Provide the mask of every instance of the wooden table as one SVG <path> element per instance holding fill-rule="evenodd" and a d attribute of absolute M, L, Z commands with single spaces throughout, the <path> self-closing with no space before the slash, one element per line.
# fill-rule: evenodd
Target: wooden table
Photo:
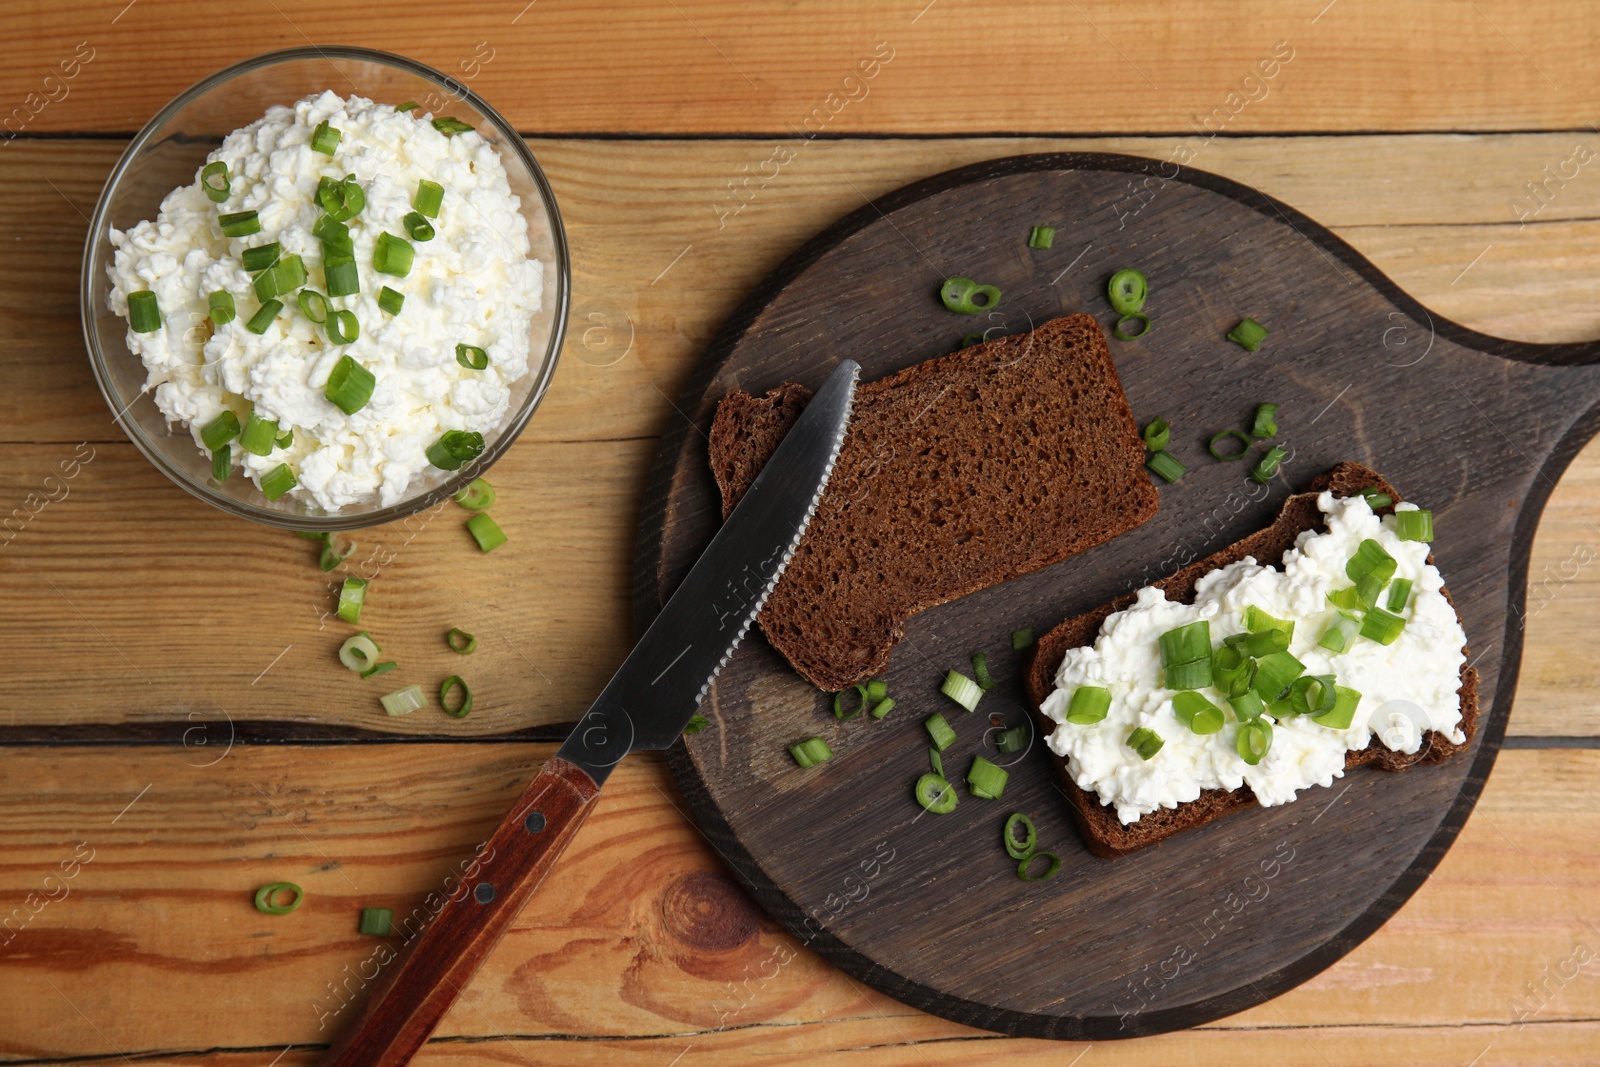
<path fill-rule="evenodd" d="M 695 358 L 743 293 L 814 231 L 875 195 L 956 165 L 1027 151 L 1107 149 L 1165 157 L 1179 141 L 1198 149 L 1194 164 L 1265 189 L 1332 227 L 1432 309 L 1485 332 L 1535 341 L 1584 340 L 1600 333 L 1600 187 L 1593 66 L 1600 14 L 1586 4 L 1466 0 L 1128 4 L 817 1 L 765 11 L 735 0 L 416 4 L 346 9 L 290 0 L 254 5 L 29 0 L 6 8 L 11 53 L 1 73 L 0 230 L 0 513 L 0 671 L 9 692 L 0 728 L 0 1063 L 314 1064 L 376 947 L 354 929 L 360 907 L 415 908 L 486 833 L 629 647 L 632 538 L 646 466 Z M 361 555 L 384 559 L 366 620 L 419 682 L 461 669 L 438 638 L 452 624 L 479 632 L 484 647 L 469 661 L 479 709 L 462 723 L 434 713 L 387 721 L 367 687 L 337 667 L 329 586 L 305 541 L 224 518 L 165 482 L 117 431 L 89 373 L 78 323 L 77 282 L 86 217 L 127 138 L 167 99 L 206 73 L 249 54 L 317 41 L 401 51 L 466 81 L 523 129 L 555 187 L 573 245 L 575 313 L 559 371 L 539 416 L 495 473 L 509 546 L 480 558 L 455 511 L 364 534 Z M 914 1012 L 829 968 L 753 908 L 690 822 L 659 758 L 633 758 L 614 776 L 598 813 L 418 1062 L 532 1063 L 971 1062 L 1268 1064 L 1593 1062 L 1600 1054 L 1600 726 L 1591 709 L 1600 636 L 1600 445 L 1580 454 L 1550 501 L 1533 554 L 1522 679 L 1505 750 L 1466 830 L 1429 882 L 1380 932 L 1314 981 L 1257 1009 L 1184 1034 L 1091 1047 L 1005 1039 Z M 254 887 L 282 877 L 304 885 L 309 902 L 289 918 L 265 918 L 249 904 Z M 796 152 L 774 179 L 753 178 L 780 145 Z"/>

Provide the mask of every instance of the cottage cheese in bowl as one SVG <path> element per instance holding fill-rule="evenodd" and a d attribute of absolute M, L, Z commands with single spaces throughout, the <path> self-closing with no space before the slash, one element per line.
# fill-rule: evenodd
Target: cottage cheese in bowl
<path fill-rule="evenodd" d="M 531 256 L 527 224 L 497 151 L 476 133 L 424 113 L 324 91 L 231 133 L 207 158 L 212 189 L 225 183 L 215 164 L 225 164 L 226 196 L 208 196 L 204 171 L 165 198 L 156 219 L 111 232 L 110 309 L 129 320 L 128 347 L 144 364 L 157 407 L 170 423 L 185 425 L 223 471 L 252 478 L 271 498 L 286 491 L 325 511 L 360 503 L 395 504 L 430 466 L 430 453 L 447 434 L 456 444 L 499 427 L 512 405 L 512 384 L 529 372 L 530 324 L 540 308 L 545 268 Z M 336 214 L 360 204 L 344 222 L 359 292 L 333 297 L 327 275 L 329 201 L 318 189 L 339 185 Z M 275 423 L 270 447 L 245 448 L 237 433 L 213 450 L 228 428 L 227 411 L 245 428 L 252 418 Z M 347 358 L 372 377 L 370 396 L 356 405 L 334 372 Z M 283 292 L 260 288 L 261 263 L 274 246 L 285 277 Z M 439 206 L 428 214 L 424 182 L 442 188 Z M 254 211 L 255 222 L 232 223 L 226 235 L 223 221 Z"/>

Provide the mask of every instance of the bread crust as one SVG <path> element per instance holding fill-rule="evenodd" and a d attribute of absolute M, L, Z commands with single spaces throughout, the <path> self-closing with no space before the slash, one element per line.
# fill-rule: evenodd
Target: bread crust
<path fill-rule="evenodd" d="M 858 388 L 848 435 L 810 527 L 757 619 L 769 641 L 799 673 L 824 691 L 840 691 L 883 672 L 910 616 L 1059 561 L 1132 529 L 1155 516 L 1160 495 L 1143 469 L 1144 448 L 1100 326 L 1089 314 L 1053 319 L 1030 333 L 1004 337 L 923 362 Z M 720 404 L 710 432 L 710 463 L 727 516 L 810 399 L 804 387 L 786 382 L 760 397 L 735 389 Z"/>
<path fill-rule="evenodd" d="M 1204 790 L 1197 800 L 1148 813 L 1124 827 L 1112 806 L 1103 804 L 1096 793 L 1080 788 L 1070 775 L 1067 759 L 1045 749 L 1073 820 L 1091 853 L 1104 858 L 1117 858 L 1256 802 L 1249 785 L 1233 790 Z M 1313 480 L 1306 490 L 1288 498 L 1272 524 L 1154 583 L 1172 600 L 1192 602 L 1199 577 L 1248 556 L 1277 566 L 1302 532 L 1324 528 L 1316 500 L 1325 489 L 1343 498 L 1372 486 L 1399 502 L 1402 498 L 1394 487 L 1374 471 L 1359 463 L 1343 462 Z M 1025 686 L 1029 707 L 1042 738 L 1058 727 L 1042 710 L 1042 703 L 1055 688 L 1054 679 L 1068 649 L 1092 644 L 1105 618 L 1132 605 L 1138 595 L 1136 590 L 1059 624 L 1039 639 L 1025 661 Z M 1478 673 L 1470 664 L 1470 650 L 1463 648 L 1468 660 L 1462 665 L 1459 692 L 1463 743 L 1457 744 L 1436 731 L 1427 731 L 1417 754 L 1392 752 L 1375 736 L 1364 749 L 1347 752 L 1346 770 L 1369 763 L 1389 771 L 1401 771 L 1420 762 L 1441 763 L 1470 744 L 1479 723 Z"/>

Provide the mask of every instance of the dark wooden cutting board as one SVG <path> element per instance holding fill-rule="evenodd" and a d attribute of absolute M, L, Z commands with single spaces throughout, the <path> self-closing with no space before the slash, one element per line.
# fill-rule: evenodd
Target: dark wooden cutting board
<path fill-rule="evenodd" d="M 703 709 L 712 725 L 671 752 L 671 766 L 699 824 L 755 898 L 796 936 L 858 979 L 921 1009 L 985 1029 L 1042 1037 L 1102 1039 L 1190 1027 L 1258 1004 L 1331 965 L 1390 917 L 1437 865 L 1471 811 L 1500 747 L 1519 663 L 1526 564 L 1539 513 L 1561 470 L 1595 430 L 1600 345 L 1535 346 L 1489 338 L 1428 313 L 1339 238 L 1283 203 L 1217 176 L 1123 155 L 1055 154 L 1000 159 L 920 181 L 846 217 L 808 243 L 756 290 L 710 347 L 658 455 L 642 520 L 636 605 L 642 628 L 711 536 L 720 517 L 704 439 L 718 399 L 736 385 L 757 393 L 788 379 L 816 387 L 843 357 L 858 360 L 868 381 L 953 349 L 972 331 L 1018 332 L 1058 315 L 1086 309 L 1111 327 L 1103 284 L 1113 269 L 1136 265 L 1150 276 L 1152 331 L 1140 341 L 1109 343 L 1138 421 L 1162 414 L 1175 426 L 1172 450 L 1191 467 L 1147 525 L 1077 557 L 913 618 L 886 677 L 898 705 L 886 720 L 834 721 L 828 702 L 753 634 L 724 668 Z M 1013 628 L 1040 631 L 1266 525 L 1291 489 L 1346 458 L 1369 464 L 1436 515 L 1435 557 L 1455 598 L 1481 678 L 1487 716 L 1470 750 L 1450 762 L 1393 775 L 1364 767 L 1279 809 L 1252 808 L 1117 862 L 1094 858 L 1080 845 L 1039 744 L 1019 758 L 995 757 L 986 717 L 1026 722 Z M 964 797 L 948 817 L 922 813 L 910 786 L 928 766 L 924 717 L 942 710 L 962 737 L 944 756 L 956 778 L 978 752 L 1014 764 L 1001 802 Z M 1289 459 L 1268 493 L 1250 495 L 1243 464 L 1212 461 L 1204 443 L 1214 431 L 1244 425 L 1259 401 L 1274 401 Z M 1052 881 L 1022 883 L 999 843 L 1005 817 L 1026 810 L 1064 866 Z M 971 717 L 937 693 L 942 673 L 985 650 L 999 683 Z M 943 309 L 935 289 L 950 274 L 1000 286 L 1005 296 L 993 316 L 970 318 Z M 795 766 L 785 748 L 814 733 L 828 739 L 836 758 L 809 772 Z M 1245 314 L 1271 329 L 1262 351 L 1248 355 L 1223 336 Z M 1056 226 L 1052 250 L 1025 247 L 1031 225 Z"/>

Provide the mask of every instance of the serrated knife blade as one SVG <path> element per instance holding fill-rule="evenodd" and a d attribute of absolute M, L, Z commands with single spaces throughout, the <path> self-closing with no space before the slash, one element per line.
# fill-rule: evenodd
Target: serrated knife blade
<path fill-rule="evenodd" d="M 744 635 L 801 540 L 830 477 L 845 436 L 860 367 L 844 360 L 819 390 L 722 527 L 590 709 L 489 838 L 445 881 L 456 885 L 422 920 L 421 931 L 408 931 L 409 950 L 389 964 L 365 1006 L 324 1062 L 339 1067 L 400 1067 L 412 1058 L 522 909 L 583 822 L 613 768 L 631 751 L 666 748 L 678 739 L 720 669 Z"/>

